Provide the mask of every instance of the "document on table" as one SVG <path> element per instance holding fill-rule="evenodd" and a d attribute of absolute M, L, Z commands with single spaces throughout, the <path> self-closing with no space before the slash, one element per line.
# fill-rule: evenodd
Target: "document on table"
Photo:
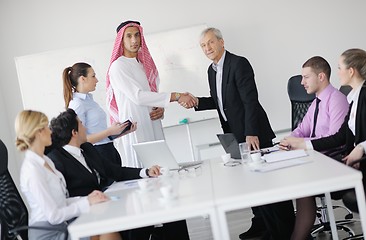
<path fill-rule="evenodd" d="M 280 161 L 303 157 L 307 156 L 307 153 L 304 151 L 306 150 L 298 149 L 300 150 L 282 151 L 272 152 L 272 153 L 264 155 L 263 158 L 267 163 L 271 163 Z"/>
<path fill-rule="evenodd" d="M 275 170 L 289 167 L 303 164 L 312 162 L 311 160 L 307 159 L 293 159 L 289 160 L 286 160 L 278 162 L 268 163 L 264 163 L 260 165 L 253 167 L 249 168 L 252 170 L 250 171 L 259 172 L 267 172 Z"/>
<path fill-rule="evenodd" d="M 115 182 L 111 185 L 108 188 L 105 192 L 110 192 L 114 191 L 127 189 L 132 188 L 138 187 L 138 183 L 136 182 L 139 180 L 128 180 L 130 181 Z"/>

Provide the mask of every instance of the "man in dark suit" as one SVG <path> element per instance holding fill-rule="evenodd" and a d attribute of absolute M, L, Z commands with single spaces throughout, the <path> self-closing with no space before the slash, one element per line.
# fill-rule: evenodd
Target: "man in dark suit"
<path fill-rule="evenodd" d="M 62 113 L 51 121 L 50 127 L 52 131 L 52 149 L 47 155 L 54 163 L 57 169 L 63 174 L 66 181 L 68 191 L 70 196 L 83 196 L 87 195 L 94 190 L 104 190 L 114 181 L 120 181 L 140 178 L 143 177 L 157 177 L 160 173 L 158 166 L 153 166 L 148 169 L 123 167 L 105 159 L 100 155 L 93 145 L 87 142 L 86 133 L 86 129 L 78 118 L 74 110 L 70 109 Z M 171 239 L 171 236 L 179 235 L 176 239 L 189 240 L 188 229 L 185 220 L 164 224 L 161 232 L 162 238 L 157 239 Z M 153 227 L 147 227 L 123 232 L 123 239 L 134 240 L 140 239 L 147 240 L 154 229 Z"/>
<path fill-rule="evenodd" d="M 249 62 L 246 58 L 235 55 L 225 50 L 224 45 L 224 41 L 220 30 L 213 28 L 207 28 L 201 33 L 200 45 L 205 55 L 214 62 L 208 67 L 208 78 L 210 90 L 210 97 L 196 97 L 196 103 L 195 110 L 199 111 L 204 110 L 217 109 L 223 131 L 225 133 L 233 133 L 238 142 L 248 142 L 252 149 L 257 150 L 261 148 L 269 147 L 273 145 L 272 140 L 276 136 L 271 128 L 267 115 L 258 100 L 258 94 L 254 78 L 254 72 Z M 256 237 L 260 237 L 266 229 L 274 239 L 288 239 L 291 234 L 294 222 L 294 214 L 291 200 L 284 202 L 263 206 L 256 208 L 252 208 L 254 216 L 251 228 L 246 232 L 238 236 L 242 239 Z M 264 220 L 266 228 L 264 228 L 263 220 Z"/>

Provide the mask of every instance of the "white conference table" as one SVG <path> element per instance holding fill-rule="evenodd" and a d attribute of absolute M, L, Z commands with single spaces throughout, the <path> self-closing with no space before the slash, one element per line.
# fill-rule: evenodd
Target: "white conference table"
<path fill-rule="evenodd" d="M 179 183 L 179 197 L 173 201 L 164 201 L 159 191 L 159 184 L 162 184 L 161 178 L 150 179 L 155 186 L 155 190 L 147 193 L 142 193 L 135 182 L 135 187 L 126 189 L 107 192 L 113 198 L 119 198 L 119 199 L 91 206 L 90 212 L 82 215 L 69 225 L 68 229 L 72 239 L 80 239 L 80 238 L 109 232 L 113 232 L 130 229 L 162 223 L 175 221 L 200 216 L 209 216 L 214 238 L 220 239 L 219 227 L 215 224 L 219 222 L 216 218 L 216 213 L 214 205 L 210 170 L 209 165 L 205 164 L 196 171 L 193 177 L 191 173 L 187 173 L 185 177 L 181 178 L 178 175 Z M 126 183 L 131 184 L 131 182 Z"/>
<path fill-rule="evenodd" d="M 70 234 L 73 239 L 109 232 L 119 231 L 199 216 L 208 215 L 210 219 L 213 236 L 215 240 L 230 240 L 226 213 L 235 210 L 308 196 L 326 193 L 328 203 L 332 202 L 328 193 L 335 191 L 352 188 L 356 189 L 361 222 L 363 231 L 366 232 L 366 216 L 365 197 L 362 182 L 362 173 L 314 151 L 309 151 L 309 163 L 264 173 L 250 171 L 247 165 L 232 167 L 225 167 L 220 159 L 206 160 L 195 177 L 185 177 L 179 181 L 179 198 L 171 204 L 161 201 L 161 195 L 157 190 L 143 196 L 137 188 L 132 188 L 115 191 L 108 194 L 121 198 L 119 200 L 93 205 L 89 213 L 83 214 L 68 227 Z M 332 223 L 332 229 L 333 239 L 339 239 Z M 332 211 L 330 203 L 328 209 Z M 334 221 L 334 216 L 330 219 Z"/>
<path fill-rule="evenodd" d="M 215 201 L 215 205 L 218 213 L 219 224 L 221 227 L 221 239 L 230 239 L 226 215 L 227 212 L 235 210 L 289 200 L 298 198 L 326 193 L 328 209 L 333 213 L 329 192 L 355 188 L 356 191 L 363 232 L 366 232 L 366 216 L 365 199 L 362 181 L 362 176 L 361 172 L 346 166 L 322 154 L 315 151 L 308 151 L 308 157 L 303 157 L 311 162 L 300 165 L 263 173 L 250 171 L 248 166 L 228 168 L 223 166 L 220 160 L 212 161 L 211 165 L 213 176 L 213 185 Z M 338 239 L 337 232 L 335 229 L 333 214 L 333 226 L 332 231 L 333 239 Z"/>

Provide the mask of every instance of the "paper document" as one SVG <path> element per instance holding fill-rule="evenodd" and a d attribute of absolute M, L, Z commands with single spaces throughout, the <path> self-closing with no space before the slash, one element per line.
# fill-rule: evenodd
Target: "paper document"
<path fill-rule="evenodd" d="M 299 150 L 283 151 L 279 151 L 264 155 L 263 157 L 266 162 L 269 163 L 280 161 L 297 158 L 308 156 L 307 155 L 306 151 L 301 149 Z"/>
<path fill-rule="evenodd" d="M 271 163 L 265 163 L 257 167 L 253 168 L 251 168 L 251 171 L 258 172 L 267 172 L 285 168 L 289 167 L 303 164 L 312 162 L 311 160 L 305 159 L 291 159 L 293 160 L 289 160 Z"/>
<path fill-rule="evenodd" d="M 128 180 L 130 181 L 115 182 L 111 185 L 108 188 L 105 192 L 110 192 L 114 191 L 123 190 L 131 188 L 135 188 L 139 186 L 138 185 L 137 180 Z"/>

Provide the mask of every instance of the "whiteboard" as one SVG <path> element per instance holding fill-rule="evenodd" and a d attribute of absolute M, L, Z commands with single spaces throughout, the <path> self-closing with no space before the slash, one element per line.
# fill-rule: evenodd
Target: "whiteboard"
<path fill-rule="evenodd" d="M 87 62 L 93 67 L 99 80 L 96 91 L 93 92 L 94 99 L 106 110 L 105 79 L 113 46 L 114 40 L 104 42 L 91 45 L 45 52 L 26 56 L 16 57 L 15 60 L 24 109 L 31 109 L 44 112 L 50 119 L 56 116 L 64 110 L 63 90 L 62 79 L 62 73 L 65 68 L 77 62 Z M 197 96 L 208 96 L 209 92 L 207 78 L 207 69 L 210 62 L 202 52 L 199 45 L 199 35 L 206 25 L 199 25 L 186 28 L 145 35 L 146 42 L 160 74 L 160 92 L 190 92 Z M 200 112 L 196 112 L 192 109 L 188 110 L 181 107 L 176 103 L 171 103 L 166 109 L 163 124 L 164 127 L 176 125 L 184 118 L 188 118 L 190 122 L 199 121 L 212 118 L 218 116 L 215 110 Z"/>

